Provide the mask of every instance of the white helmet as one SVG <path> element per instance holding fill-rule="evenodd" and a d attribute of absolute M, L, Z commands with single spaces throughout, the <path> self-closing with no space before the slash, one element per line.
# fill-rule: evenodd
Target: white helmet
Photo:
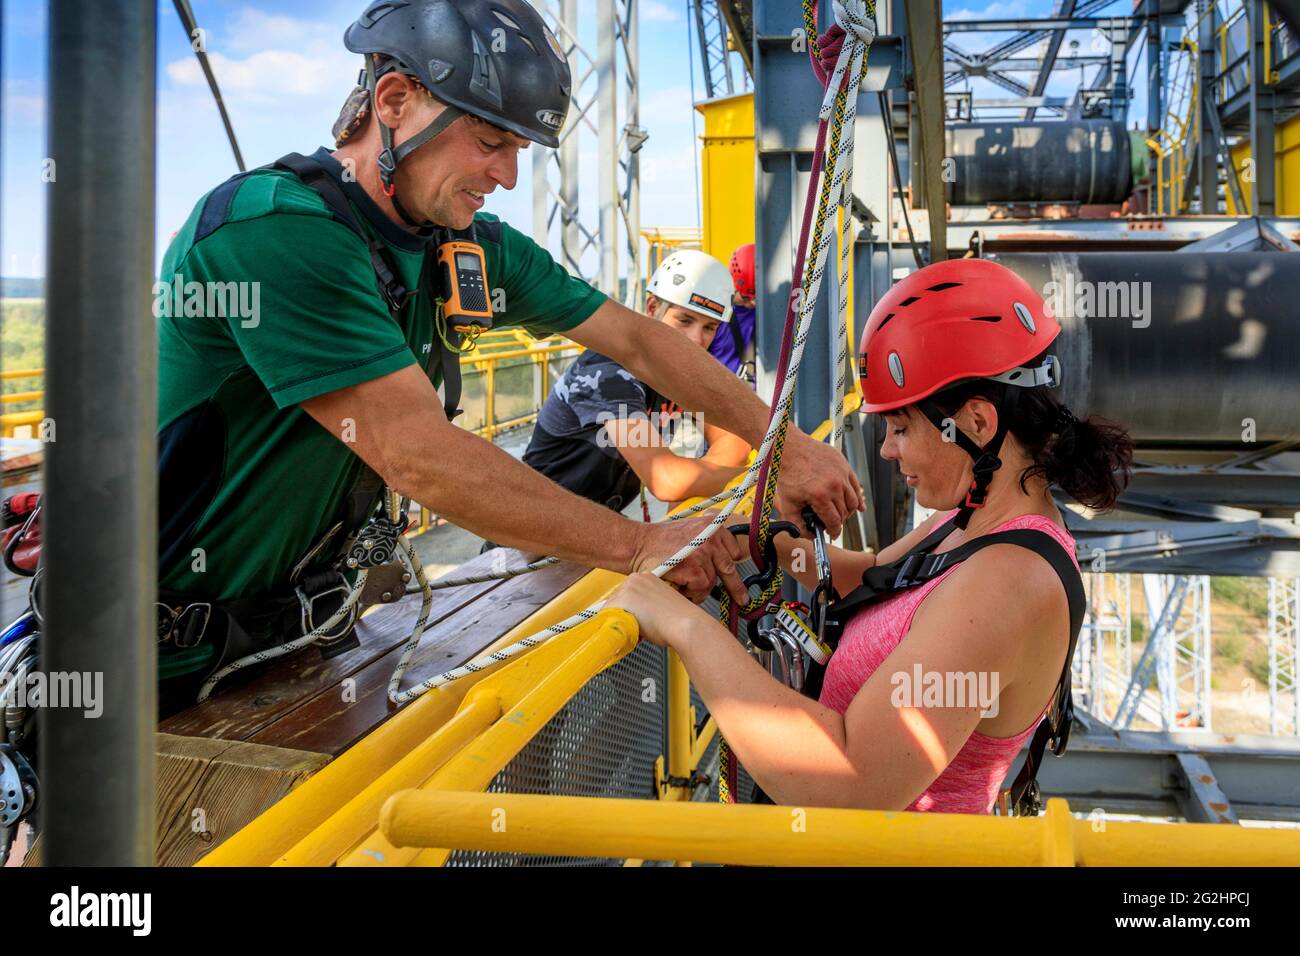
<path fill-rule="evenodd" d="M 721 262 L 701 251 L 689 249 L 683 249 L 674 252 L 664 259 L 651 278 L 646 291 L 662 300 L 724 323 L 731 319 L 734 284 L 731 274 Z"/>

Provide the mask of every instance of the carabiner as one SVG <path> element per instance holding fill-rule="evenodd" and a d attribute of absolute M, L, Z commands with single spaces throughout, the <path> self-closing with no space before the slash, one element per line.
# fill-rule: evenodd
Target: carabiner
<path fill-rule="evenodd" d="M 818 641 L 824 643 L 825 633 L 826 612 L 830 602 L 835 596 L 832 580 L 832 571 L 826 544 L 825 529 L 812 507 L 806 507 L 802 513 L 802 519 L 811 533 L 818 576 L 818 583 L 810 599 L 810 620 Z"/>

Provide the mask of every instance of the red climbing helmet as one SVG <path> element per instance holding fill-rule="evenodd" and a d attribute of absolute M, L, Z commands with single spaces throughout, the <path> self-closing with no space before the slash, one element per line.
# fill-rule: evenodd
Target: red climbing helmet
<path fill-rule="evenodd" d="M 1059 384 L 1059 365 L 1052 355 L 1037 369 L 1022 367 L 1047 349 L 1062 331 L 1057 320 L 1047 313 L 1041 295 L 1013 271 L 990 260 L 971 258 L 942 261 L 907 275 L 882 297 L 870 314 L 862 337 L 859 358 L 859 374 L 864 397 L 863 412 L 882 413 L 921 401 L 949 385 L 969 378 L 987 378 L 1027 387 Z"/>
<path fill-rule="evenodd" d="M 875 414 L 913 405 L 937 428 L 944 429 L 945 415 L 931 397 L 946 387 L 968 379 L 989 379 L 1024 388 L 1061 383 L 1057 356 L 1048 354 L 1040 367 L 1024 365 L 1045 352 L 1061 331 L 1059 323 L 1047 313 L 1042 297 L 1027 283 L 1008 268 L 987 260 L 971 258 L 942 261 L 910 274 L 886 293 L 872 311 L 863 334 L 859 358 L 859 374 L 864 397 L 863 410 Z M 950 438 L 973 459 L 973 479 L 955 518 L 956 527 L 965 529 L 974 511 L 984 505 L 993 475 L 1001 466 L 1000 450 L 1021 389 L 1009 387 L 998 403 L 998 425 L 993 438 L 981 446 L 958 428 Z"/>
<path fill-rule="evenodd" d="M 742 296 L 749 298 L 755 297 L 756 291 L 755 264 L 755 246 L 752 242 L 739 247 L 734 251 L 730 261 L 730 269 L 736 292 Z"/>

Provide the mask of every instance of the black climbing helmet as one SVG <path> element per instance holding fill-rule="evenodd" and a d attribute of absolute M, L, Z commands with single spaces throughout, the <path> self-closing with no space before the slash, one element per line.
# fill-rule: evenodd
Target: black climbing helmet
<path fill-rule="evenodd" d="M 522 0 L 375 0 L 345 33 L 344 42 L 349 51 L 366 55 L 366 85 L 373 97 L 377 76 L 374 53 L 396 61 L 391 67 L 414 77 L 438 100 L 452 106 L 428 129 L 393 152 L 390 142 L 384 142 L 393 168 L 411 151 L 426 142 L 456 118 L 467 113 L 547 147 L 555 148 L 570 104 L 571 78 L 569 65 L 555 37 L 532 6 Z"/>

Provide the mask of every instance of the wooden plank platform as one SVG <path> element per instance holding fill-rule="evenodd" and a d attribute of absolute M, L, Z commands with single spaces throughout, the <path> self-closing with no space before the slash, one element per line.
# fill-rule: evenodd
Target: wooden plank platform
<path fill-rule="evenodd" d="M 396 712 L 387 697 L 387 684 L 422 603 L 419 595 L 410 595 L 400 602 L 371 609 L 357 625 L 361 646 L 326 662 L 312 647 L 237 676 L 207 700 L 169 717 L 159 725 L 157 751 L 157 864 L 188 867 L 245 825 Z M 589 570 L 568 562 L 516 578 L 435 591 L 428 625 L 402 685 L 406 687 L 469 660 L 576 582 Z M 449 574 L 456 577 L 491 569 L 494 553 L 479 556 Z M 25 858 L 24 865 L 39 865 L 39 839 Z M 507 549 L 510 566 L 532 559 Z"/>

